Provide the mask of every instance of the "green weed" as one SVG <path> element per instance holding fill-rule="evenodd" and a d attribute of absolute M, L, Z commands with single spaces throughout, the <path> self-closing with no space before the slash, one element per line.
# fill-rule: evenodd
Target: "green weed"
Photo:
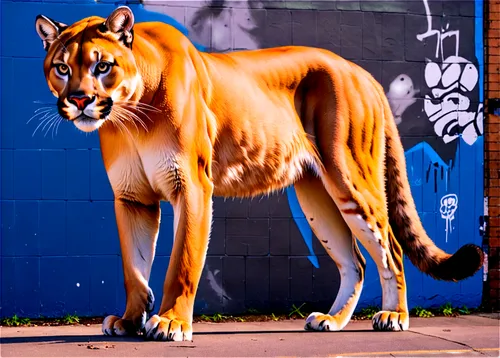
<path fill-rule="evenodd" d="M 292 306 L 292 309 L 288 316 L 290 317 L 295 314 L 301 317 L 301 318 L 305 318 L 305 314 L 301 312 L 301 308 L 306 304 L 304 303 L 298 307 L 296 307 L 294 303 Z"/>
<path fill-rule="evenodd" d="M 416 306 L 412 311 L 412 313 L 419 317 L 423 318 L 427 318 L 432 317 L 435 315 L 430 311 L 425 309 L 419 306 Z"/>
<path fill-rule="evenodd" d="M 369 306 L 360 310 L 359 315 L 360 316 L 366 319 L 372 319 L 375 314 L 380 311 L 380 307 L 376 306 Z"/>
<path fill-rule="evenodd" d="M 452 305 L 449 302 L 441 306 L 440 307 L 438 311 L 445 316 L 451 316 L 454 314 L 454 310 Z"/>
<path fill-rule="evenodd" d="M 16 315 L 15 315 L 10 318 L 6 318 L 1 321 L 2 325 L 11 326 L 16 326 L 29 325 L 31 322 L 29 318 L 20 318 Z"/>
<path fill-rule="evenodd" d="M 62 322 L 67 325 L 75 324 L 80 322 L 80 320 L 78 316 L 76 315 L 72 315 L 68 314 L 62 318 Z"/>

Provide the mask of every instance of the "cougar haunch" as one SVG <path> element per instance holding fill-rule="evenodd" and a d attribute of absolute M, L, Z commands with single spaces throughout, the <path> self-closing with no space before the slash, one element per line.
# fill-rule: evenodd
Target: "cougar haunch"
<path fill-rule="evenodd" d="M 192 340 L 193 305 L 206 255 L 212 220 L 212 196 L 248 197 L 266 194 L 294 184 L 300 204 L 315 234 L 337 265 L 342 277 L 339 293 L 328 313 L 313 312 L 305 321 L 305 330 L 335 331 L 343 329 L 354 311 L 363 286 L 365 262 L 358 248 L 356 239 L 362 243 L 376 263 L 383 292 L 382 310 L 373 317 L 373 329 L 395 331 L 408 329 L 409 323 L 403 262 L 403 252 L 423 272 L 437 279 L 457 281 L 473 275 L 482 264 L 483 255 L 479 246 L 465 245 L 453 256 L 439 249 L 427 235 L 417 213 L 406 174 L 404 153 L 394 120 L 382 87 L 362 68 L 326 50 L 294 46 L 220 54 L 199 52 L 183 34 L 171 26 L 159 22 L 134 23 L 133 13 L 127 6 L 115 8 L 108 18 L 89 17 L 68 26 L 40 14 L 36 19 L 36 29 L 47 52 L 43 66 L 48 86 L 56 98 L 60 115 L 84 132 L 99 131 L 103 162 L 114 193 L 115 211 L 122 255 L 126 294 L 126 308 L 122 317 L 107 316 L 101 330 L 108 335 L 134 335 L 142 332 L 146 338 L 157 340 Z M 148 284 L 159 228 L 161 199 L 173 205 L 175 238 L 158 313 L 147 319 L 155 302 Z"/>

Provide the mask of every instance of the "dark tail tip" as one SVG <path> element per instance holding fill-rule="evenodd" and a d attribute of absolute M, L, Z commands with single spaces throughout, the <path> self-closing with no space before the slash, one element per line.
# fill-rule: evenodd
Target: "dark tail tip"
<path fill-rule="evenodd" d="M 480 268 L 483 264 L 484 256 L 482 249 L 476 245 L 472 244 L 467 244 L 463 246 L 454 254 L 447 259 L 438 264 L 432 272 L 431 275 L 437 279 L 448 281 L 459 281 L 474 275 Z"/>

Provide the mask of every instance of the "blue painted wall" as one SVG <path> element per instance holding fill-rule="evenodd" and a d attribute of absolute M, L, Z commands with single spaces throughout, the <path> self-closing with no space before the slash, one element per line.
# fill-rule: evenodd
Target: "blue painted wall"
<path fill-rule="evenodd" d="M 30 120 L 35 113 L 55 107 L 55 100 L 46 85 L 42 69 L 44 51 L 34 28 L 34 17 L 40 13 L 68 24 L 90 15 L 107 16 L 115 6 L 113 2 L 75 1 L 7 1 L 1 0 L 1 56 L 0 171 L 1 269 L 0 316 L 60 316 L 70 312 L 82 315 L 122 314 L 125 303 L 119 246 L 112 201 L 113 197 L 101 160 L 97 133 L 87 135 L 63 122 L 57 128 L 40 125 L 43 114 Z M 384 6 L 356 1 L 331 2 L 331 8 L 316 9 L 308 2 L 264 4 L 264 9 L 253 9 L 242 6 L 209 13 L 210 23 L 206 25 L 203 4 L 182 5 L 151 1 L 144 4 L 130 4 L 138 21 L 165 21 L 184 31 L 200 48 L 223 51 L 239 48 L 254 48 L 293 43 L 327 47 L 366 67 L 388 90 L 399 74 L 407 74 L 420 92 L 402 116 L 400 130 L 405 147 L 409 178 L 417 207 L 426 229 L 438 246 L 451 253 L 469 241 L 481 245 L 479 218 L 483 213 L 483 137 L 464 140 L 460 135 L 448 143 L 439 135 L 424 108 L 425 95 L 432 92 L 425 80 L 427 57 L 413 51 L 414 43 L 434 49 L 433 39 L 415 40 L 416 34 L 427 31 L 427 16 L 424 2 L 411 2 L 413 7 L 400 8 L 397 2 L 385 2 Z M 309 310 L 327 308 L 333 303 L 339 282 L 337 270 L 311 232 L 296 201 L 292 187 L 267 199 L 215 201 L 214 229 L 195 307 L 196 313 L 225 312 L 239 313 L 251 308 L 276 311 L 307 301 Z M 479 112 L 482 101 L 482 1 L 433 1 L 431 10 L 436 29 L 441 22 L 449 21 L 462 33 L 461 54 L 478 70 L 479 78 L 469 92 L 463 94 Z M 482 273 L 460 283 L 437 282 L 421 274 L 409 261 L 405 260 L 409 305 L 435 306 L 448 301 L 473 307 L 481 303 Z M 150 286 L 159 301 L 172 243 L 172 209 L 165 202 L 162 206 L 162 222 Z M 366 282 L 359 307 L 380 303 L 381 289 L 376 269 L 368 254 L 361 249 L 368 262 Z M 441 215 L 441 198 L 455 194 L 459 204 L 448 222 Z M 254 20 L 252 35 L 240 32 L 235 23 Z M 401 37 L 384 24 L 405 23 L 405 33 Z M 435 56 L 432 49 L 429 58 L 441 66 L 445 57 Z M 320 29 L 329 34 L 328 40 L 321 40 Z M 380 33 L 380 37 L 366 38 L 370 33 Z M 306 26 L 312 20 L 319 26 Z M 476 41 L 466 41 L 469 35 Z"/>

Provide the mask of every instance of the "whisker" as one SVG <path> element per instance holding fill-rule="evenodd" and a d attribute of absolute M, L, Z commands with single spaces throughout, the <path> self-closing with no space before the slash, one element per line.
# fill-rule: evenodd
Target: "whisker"
<path fill-rule="evenodd" d="M 36 113 L 25 123 L 28 124 L 32 121 L 30 120 L 32 120 L 38 116 L 42 116 L 43 117 L 38 120 L 41 120 L 46 116 L 51 114 L 52 110 L 49 109 L 44 111 Z"/>
<path fill-rule="evenodd" d="M 127 114 L 128 111 L 121 107 L 118 106 L 117 105 L 115 109 L 117 114 L 123 121 L 131 122 L 135 127 L 137 132 L 139 130 L 135 122 L 128 117 Z"/>
<path fill-rule="evenodd" d="M 36 109 L 34 112 L 35 113 L 37 113 L 42 110 L 49 109 L 54 109 L 55 106 L 44 106 L 46 107 L 41 107 Z"/>
<path fill-rule="evenodd" d="M 124 131 L 121 129 L 124 129 L 131 138 L 133 137 L 126 125 L 121 121 L 119 116 L 117 114 L 113 113 L 113 117 L 114 119 L 116 115 L 116 120 L 117 121 L 113 122 L 117 124 L 117 126 L 122 134 L 123 135 L 125 135 Z"/>
<path fill-rule="evenodd" d="M 47 122 L 42 129 L 42 133 L 44 129 L 45 131 L 46 126 L 48 126 L 46 131 L 45 132 L 44 137 L 46 137 L 46 136 L 50 130 L 53 126 L 57 118 L 57 115 L 52 115 L 54 116 L 51 116 L 49 121 L 47 121 Z"/>
<path fill-rule="evenodd" d="M 118 106 L 119 108 L 125 112 L 125 114 L 129 115 L 138 122 L 139 122 L 144 129 L 148 132 L 148 129 L 146 125 L 142 119 L 134 113 L 126 108 Z"/>
<path fill-rule="evenodd" d="M 149 110 L 157 112 L 162 112 L 161 110 L 156 107 L 153 106 L 145 103 L 139 102 L 122 101 L 118 101 L 114 103 L 117 103 L 133 107 L 141 107 L 146 110 L 146 109 Z"/>
<path fill-rule="evenodd" d="M 56 137 L 58 133 L 58 129 L 63 120 L 64 119 L 60 116 L 59 115 L 59 119 L 56 126 L 56 131 L 55 131 L 56 133 Z"/>
<path fill-rule="evenodd" d="M 153 120 L 144 112 L 140 109 L 139 108 L 131 107 L 130 107 L 126 105 L 124 105 L 123 108 L 130 111 L 128 108 L 131 108 L 138 111 L 142 114 L 151 122 L 153 122 Z"/>
<path fill-rule="evenodd" d="M 32 135 L 33 138 L 35 134 L 40 127 L 41 126 L 50 119 L 50 117 L 46 117 L 48 118 L 43 119 L 38 125 L 35 129 Z"/>
<path fill-rule="evenodd" d="M 45 130 L 46 126 L 50 124 L 54 118 L 55 118 L 56 114 L 53 114 L 43 127 L 42 129 L 42 133 Z"/>

